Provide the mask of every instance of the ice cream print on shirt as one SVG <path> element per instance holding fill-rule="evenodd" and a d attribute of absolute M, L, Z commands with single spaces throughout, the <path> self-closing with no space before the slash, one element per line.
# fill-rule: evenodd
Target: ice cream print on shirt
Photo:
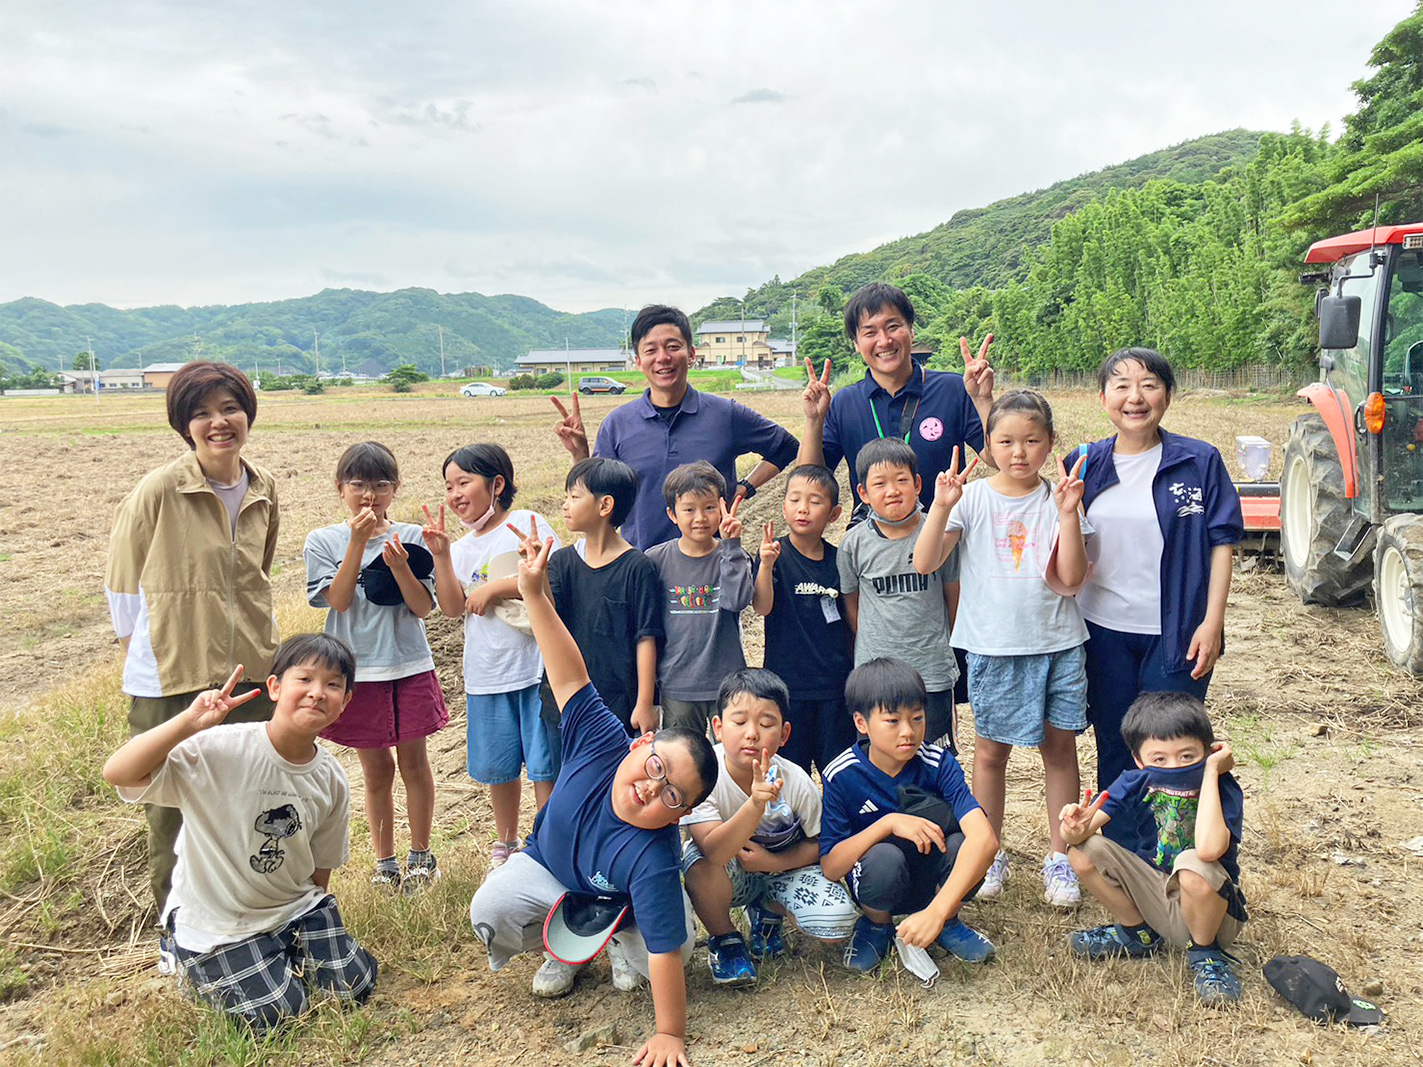
<path fill-rule="evenodd" d="M 993 558 L 993 576 L 1008 578 L 1041 578 L 1043 568 L 1038 565 L 1040 547 L 1047 548 L 1039 545 L 1040 531 L 1029 527 L 1013 512 L 1001 513 L 995 512 L 992 517 L 994 551 Z"/>
<path fill-rule="evenodd" d="M 296 806 L 289 803 L 260 813 L 254 824 L 254 830 L 265 839 L 256 854 L 248 857 L 254 871 L 261 874 L 272 874 L 280 868 L 285 859 L 285 854 L 280 847 L 280 841 L 296 834 L 303 828 Z"/>

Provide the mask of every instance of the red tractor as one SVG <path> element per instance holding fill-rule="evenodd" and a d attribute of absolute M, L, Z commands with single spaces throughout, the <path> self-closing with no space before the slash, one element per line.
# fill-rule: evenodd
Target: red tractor
<path fill-rule="evenodd" d="M 1288 584 L 1303 602 L 1336 605 L 1358 601 L 1371 585 L 1386 651 L 1393 663 L 1423 675 L 1423 223 L 1386 226 L 1316 242 L 1308 249 L 1307 263 L 1328 265 L 1328 271 L 1301 279 L 1322 284 L 1317 304 L 1320 338 L 1320 380 L 1298 391 L 1315 409 L 1295 420 L 1284 453 L 1279 506 L 1281 549 Z"/>

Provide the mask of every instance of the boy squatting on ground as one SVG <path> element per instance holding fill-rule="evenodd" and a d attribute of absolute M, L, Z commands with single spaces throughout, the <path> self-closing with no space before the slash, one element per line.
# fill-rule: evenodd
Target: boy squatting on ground
<path fill-rule="evenodd" d="M 772 522 L 765 523 L 754 584 L 753 609 L 765 618 L 765 667 L 779 675 L 791 694 L 786 721 L 794 726 L 781 756 L 808 771 L 814 765 L 822 772 L 856 737 L 844 703 L 844 684 L 852 665 L 853 636 L 841 606 L 837 549 L 822 538 L 826 526 L 840 517 L 838 482 L 828 469 L 805 464 L 789 472 L 782 509 L 789 533 L 776 540 Z"/>
<path fill-rule="evenodd" d="M 722 682 L 712 725 L 719 742 L 715 748 L 720 773 L 709 797 L 681 820 L 691 836 L 683 852 L 682 866 L 692 903 L 709 935 L 708 962 L 717 984 L 742 985 L 756 982 L 754 961 L 783 954 L 782 917 L 789 912 L 802 932 L 824 941 L 841 941 L 851 933 L 858 913 L 841 884 L 827 880 L 818 866 L 822 797 L 805 770 L 776 754 L 793 730 L 785 715 L 791 698 L 783 681 L 769 669 L 747 668 L 732 673 Z M 751 929 L 751 947 L 731 922 L 730 908 L 744 906 Z"/>
<path fill-rule="evenodd" d="M 946 737 L 948 752 L 957 753 L 954 737 L 954 688 L 960 674 L 949 640 L 951 625 L 949 600 L 958 579 L 958 558 L 954 554 L 928 574 L 917 573 L 912 560 L 922 517 L 919 498 L 921 485 L 914 450 L 898 438 L 873 440 L 861 449 L 855 464 L 860 494 L 870 509 L 869 517 L 846 533 L 837 553 L 844 607 L 855 634 L 855 666 L 889 656 L 903 661 L 918 672 L 926 686 L 926 738 L 934 742 Z"/>
<path fill-rule="evenodd" d="M 650 547 L 645 554 L 657 568 L 662 582 L 666 639 L 658 664 L 663 726 L 684 726 L 705 734 L 722 678 L 746 665 L 741 642 L 740 612 L 751 603 L 753 591 L 750 558 L 741 546 L 742 522 L 736 515 L 740 497 L 728 509 L 725 502 L 726 483 L 716 468 L 704 460 L 677 466 L 663 482 L 668 515 L 680 530 L 680 538 Z"/>
<path fill-rule="evenodd" d="M 1069 858 L 1082 884 L 1104 905 L 1117 922 L 1068 935 L 1072 951 L 1092 959 L 1151 956 L 1167 944 L 1186 949 L 1198 999 L 1211 1006 L 1238 1002 L 1241 988 L 1226 951 L 1248 917 L 1239 884 L 1238 846 L 1242 832 L 1242 791 L 1230 772 L 1235 762 L 1228 744 L 1216 741 L 1202 702 L 1188 693 L 1159 692 L 1141 694 L 1123 719 L 1122 734 L 1137 767 L 1124 772 L 1091 804 L 1068 804 L 1062 811 L 1062 833 L 1070 845 Z"/>
<path fill-rule="evenodd" d="M 902 661 L 883 657 L 857 667 L 846 681 L 846 703 L 863 738 L 833 761 L 823 776 L 824 806 L 819 844 L 823 874 L 833 880 L 845 879 L 851 895 L 863 912 L 845 952 L 845 966 L 864 973 L 877 968 L 896 934 L 911 946 L 925 948 L 934 943 L 965 962 L 985 962 L 995 954 L 991 942 L 957 918 L 963 903 L 972 897 L 997 853 L 998 841 L 988 820 L 967 787 L 961 767 L 950 752 L 924 741 L 926 691 L 919 673 Z M 894 915 L 908 915 L 895 926 Z"/>
<path fill-rule="evenodd" d="M 616 967 L 615 952 L 650 982 L 657 1029 L 633 1059 L 646 1065 L 686 1064 L 686 991 L 684 967 L 695 942 L 695 917 L 681 885 L 677 820 L 707 797 L 718 773 L 714 754 L 704 734 L 676 727 L 644 733 L 632 741 L 590 683 L 582 655 L 553 606 L 546 582 L 551 543 L 532 531 L 521 544 L 518 583 L 562 718 L 563 765 L 549 800 L 536 819 L 526 847 L 489 875 L 470 903 L 470 920 L 489 955 L 491 971 L 503 968 L 514 954 L 540 949 L 545 916 L 565 892 L 630 898 L 635 920 L 615 933 L 608 949 Z M 551 997 L 571 989 L 577 969 L 548 958 L 534 978 L 534 992 Z"/>
<path fill-rule="evenodd" d="M 377 963 L 346 931 L 329 888 L 330 872 L 348 859 L 349 787 L 342 767 L 315 739 L 341 715 L 352 694 L 356 660 L 346 644 L 326 635 L 306 634 L 290 637 L 277 648 L 266 687 L 275 708 L 271 722 L 222 724 L 229 712 L 257 695 L 258 689 L 232 697 L 243 670 L 239 665 L 221 689 L 202 692 L 182 714 L 128 740 L 105 764 L 103 775 L 125 801 L 178 807 L 184 815 L 172 885 L 160 922 L 183 977 L 199 999 L 260 1029 L 305 1011 L 312 985 L 345 1001 L 364 1002 L 376 987 Z"/>

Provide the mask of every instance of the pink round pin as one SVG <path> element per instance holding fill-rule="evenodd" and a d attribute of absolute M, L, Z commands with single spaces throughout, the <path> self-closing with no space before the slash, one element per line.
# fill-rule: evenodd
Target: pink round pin
<path fill-rule="evenodd" d="M 920 422 L 919 431 L 922 438 L 927 441 L 936 441 L 943 435 L 944 429 L 943 423 L 937 417 L 929 416 Z"/>

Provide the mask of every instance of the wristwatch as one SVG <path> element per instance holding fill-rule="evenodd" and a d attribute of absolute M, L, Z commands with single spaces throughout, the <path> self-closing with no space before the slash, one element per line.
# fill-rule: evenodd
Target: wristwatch
<path fill-rule="evenodd" d="M 743 498 L 748 499 L 752 497 L 756 494 L 756 488 L 747 478 L 741 478 L 735 483 L 744 489 Z"/>

